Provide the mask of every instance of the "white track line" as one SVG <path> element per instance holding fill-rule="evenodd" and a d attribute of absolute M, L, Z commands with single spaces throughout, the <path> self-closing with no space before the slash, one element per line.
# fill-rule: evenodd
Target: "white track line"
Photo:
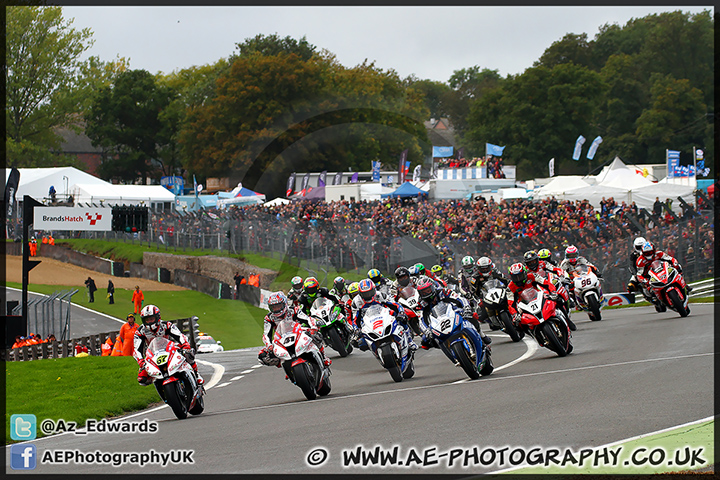
<path fill-rule="evenodd" d="M 685 427 L 707 422 L 715 419 L 714 415 L 710 417 L 667 428 L 656 431 L 643 434 L 618 441 L 592 448 L 597 450 L 622 444 L 655 435 L 667 432 Z M 521 465 L 487 473 L 486 475 L 490 475 L 504 473 L 529 467 L 532 465 L 524 464 L 526 465 Z"/>
<path fill-rule="evenodd" d="M 526 344 L 527 348 L 526 352 L 521 356 L 514 360 L 508 363 L 501 366 L 495 368 L 493 372 L 501 370 L 507 368 L 516 364 L 532 356 L 539 348 L 539 347 L 536 341 L 527 335 L 523 338 L 523 342 Z M 463 379 L 452 383 L 457 384 L 469 382 L 471 379 Z"/>
<path fill-rule="evenodd" d="M 101 312 L 93 310 L 87 307 L 73 303 L 72 304 L 73 306 L 104 317 L 118 322 L 124 325 L 125 321 Z M 41 293 L 28 291 L 28 293 L 33 293 L 31 294 L 42 296 L 49 297 L 49 295 L 43 294 Z M 14 290 L 20 292 L 23 290 L 12 287 L 5 286 L 6 289 Z"/>

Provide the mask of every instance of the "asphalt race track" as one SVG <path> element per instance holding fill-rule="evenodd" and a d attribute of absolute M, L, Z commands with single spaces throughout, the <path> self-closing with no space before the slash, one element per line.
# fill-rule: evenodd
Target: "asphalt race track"
<path fill-rule="evenodd" d="M 247 474 L 334 473 L 487 473 L 512 466 L 508 464 L 477 464 L 462 468 L 462 456 L 448 469 L 450 449 L 514 449 L 591 448 L 701 419 L 714 415 L 713 357 L 714 353 L 713 305 L 693 304 L 690 316 L 684 319 L 672 311 L 660 314 L 647 307 L 604 310 L 602 322 L 590 322 L 582 312 L 572 314 L 579 330 L 573 332 L 574 352 L 563 359 L 528 338 L 516 344 L 502 332 L 492 332 L 495 373 L 470 382 L 462 370 L 451 364 L 439 350 L 417 351 L 415 377 L 396 384 L 370 353 L 357 351 L 342 359 L 332 349 L 332 393 L 327 397 L 307 402 L 298 388 L 285 379 L 283 371 L 274 367 L 257 367 L 256 349 L 201 355 L 199 360 L 222 365 L 225 369 L 219 381 L 207 363 L 199 368 L 209 383 L 204 414 L 179 421 L 165 405 L 124 418 L 130 423 L 149 419 L 159 423 L 155 434 L 64 434 L 29 442 L 35 444 L 40 459 L 46 451 L 77 450 L 84 452 L 169 452 L 173 450 L 192 450 L 192 464 L 114 467 L 110 464 L 42 464 L 28 473 L 243 473 Z M 343 458 L 361 446 L 369 451 L 378 445 L 389 451 L 397 445 L 402 466 L 343 467 Z M 26 473 L 10 469 L 10 447 L 6 449 L 7 473 Z M 420 461 L 408 454 L 412 450 L 420 454 Z M 311 468 L 308 460 L 322 464 Z M 422 466 L 422 456 L 430 465 Z"/>

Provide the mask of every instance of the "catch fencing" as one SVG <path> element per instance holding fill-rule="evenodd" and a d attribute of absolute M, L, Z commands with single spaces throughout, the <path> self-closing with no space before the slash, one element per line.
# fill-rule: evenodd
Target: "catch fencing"
<path fill-rule="evenodd" d="M 61 340 L 69 339 L 71 334 L 70 330 L 71 322 L 71 308 L 72 296 L 79 291 L 73 288 L 73 290 L 57 291 L 48 296 L 35 296 L 28 299 L 27 310 L 28 331 L 39 335 L 43 338 L 47 338 L 52 335 Z M 11 313 L 13 315 L 22 315 L 22 306 L 21 304 L 14 307 Z"/>

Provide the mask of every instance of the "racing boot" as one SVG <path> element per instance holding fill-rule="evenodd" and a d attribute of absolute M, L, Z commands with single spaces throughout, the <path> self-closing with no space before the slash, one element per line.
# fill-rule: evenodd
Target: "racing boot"
<path fill-rule="evenodd" d="M 320 345 L 319 348 L 323 361 L 324 366 L 328 367 L 332 364 L 332 360 L 325 355 L 325 352 L 324 345 Z"/>
<path fill-rule="evenodd" d="M 196 362 L 193 362 L 191 365 L 196 375 L 198 385 L 204 385 L 204 381 L 203 377 L 199 374 L 197 367 Z"/>

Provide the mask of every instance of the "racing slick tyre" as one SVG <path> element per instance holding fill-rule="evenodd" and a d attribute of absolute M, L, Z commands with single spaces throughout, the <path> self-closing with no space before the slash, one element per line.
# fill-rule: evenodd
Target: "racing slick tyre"
<path fill-rule="evenodd" d="M 469 353 L 465 347 L 464 343 L 459 341 L 453 344 L 451 348 L 455 357 L 459 362 L 461 367 L 468 376 L 470 378 L 474 380 L 479 378 L 480 374 L 477 368 L 474 363 L 471 359 Z"/>

